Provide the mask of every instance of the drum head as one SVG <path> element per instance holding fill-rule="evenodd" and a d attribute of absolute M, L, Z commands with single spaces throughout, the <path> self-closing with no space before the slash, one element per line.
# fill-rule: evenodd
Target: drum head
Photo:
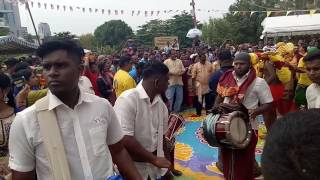
<path fill-rule="evenodd" d="M 205 119 L 202 124 L 204 138 L 208 143 L 211 146 L 219 146 L 218 140 L 217 139 L 215 135 L 215 129 L 216 123 L 220 117 L 220 115 L 218 114 L 209 114 Z"/>
<path fill-rule="evenodd" d="M 235 117 L 231 120 L 230 125 L 230 135 L 232 139 L 232 140 L 235 144 L 239 144 L 245 141 L 247 137 L 247 126 L 244 120 L 240 117 Z"/>

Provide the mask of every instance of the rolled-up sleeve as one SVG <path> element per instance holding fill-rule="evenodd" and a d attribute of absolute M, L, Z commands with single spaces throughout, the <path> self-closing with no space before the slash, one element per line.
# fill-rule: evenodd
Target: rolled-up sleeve
<path fill-rule="evenodd" d="M 11 126 L 9 142 L 9 152 L 10 156 L 9 161 L 9 167 L 13 170 L 20 172 L 29 172 L 34 170 L 35 168 L 35 156 L 32 144 L 29 140 L 24 126 L 23 124 L 24 120 L 24 117 L 18 114 L 13 122 Z"/>
<path fill-rule="evenodd" d="M 125 135 L 132 136 L 134 136 L 135 118 L 134 114 L 136 113 L 135 107 L 132 104 L 132 100 L 128 97 L 120 96 L 116 101 L 114 107 L 115 112 L 120 123 L 123 131 Z"/>

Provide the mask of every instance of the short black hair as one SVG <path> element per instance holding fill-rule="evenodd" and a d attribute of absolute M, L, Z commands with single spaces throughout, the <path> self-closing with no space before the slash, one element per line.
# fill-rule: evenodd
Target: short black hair
<path fill-rule="evenodd" d="M 308 52 L 308 45 L 305 43 L 301 43 L 300 47 L 302 47 L 305 52 Z"/>
<path fill-rule="evenodd" d="M 304 57 L 304 61 L 307 62 L 309 62 L 315 60 L 319 60 L 320 62 L 320 50 L 313 50 L 315 51 L 308 52 L 306 56 Z"/>
<path fill-rule="evenodd" d="M 15 72 L 21 71 L 19 70 L 30 69 L 30 64 L 26 62 L 19 62 L 17 65 L 16 63 Z"/>
<path fill-rule="evenodd" d="M 32 76 L 33 72 L 30 68 L 26 69 L 22 69 L 16 72 L 12 75 L 13 80 L 14 79 L 22 77 L 25 77 L 23 78 L 27 81 L 29 81 L 30 77 Z"/>
<path fill-rule="evenodd" d="M 4 64 L 9 68 L 13 67 L 20 62 L 19 61 L 19 60 L 15 58 L 8 58 L 5 62 L 4 60 Z"/>
<path fill-rule="evenodd" d="M 320 156 L 319 152 L 320 146 L 320 109 L 314 109 L 306 111 L 291 113 L 274 123 L 266 139 L 266 141 L 262 156 L 262 170 L 265 180 L 308 180 L 319 179 L 320 175 L 319 166 L 320 168 Z"/>
<path fill-rule="evenodd" d="M 119 62 L 119 66 L 120 68 L 125 66 L 129 64 L 131 62 L 131 58 L 128 56 L 121 56 Z"/>
<path fill-rule="evenodd" d="M 15 108 L 15 101 L 13 96 L 13 92 L 11 86 L 12 85 L 11 82 L 10 78 L 5 74 L 1 72 L 0 73 L 0 89 L 5 90 L 3 89 L 10 88 L 10 90 L 7 95 L 8 99 L 9 99 L 8 104 L 10 106 L 14 108 Z"/>
<path fill-rule="evenodd" d="M 144 62 L 140 62 L 134 67 L 137 69 L 143 69 L 145 65 L 145 63 Z"/>
<path fill-rule="evenodd" d="M 160 62 L 155 62 L 151 63 L 148 63 L 144 68 L 142 75 L 143 79 L 147 79 L 151 77 L 159 75 L 162 76 L 167 75 L 169 72 L 169 70 L 167 66 Z"/>
<path fill-rule="evenodd" d="M 224 48 L 220 50 L 218 54 L 218 57 L 220 61 L 228 60 L 232 60 L 232 55 L 230 50 L 228 49 L 224 49 Z"/>
<path fill-rule="evenodd" d="M 85 54 L 83 49 L 79 44 L 74 41 L 70 40 L 51 40 L 53 41 L 49 41 L 43 44 L 37 49 L 36 54 L 38 56 L 43 59 L 45 57 L 49 54 L 55 51 L 59 50 L 63 50 L 67 51 L 69 55 L 71 55 L 76 56 L 79 61 L 79 62 L 76 63 L 81 63 L 82 59 L 83 58 Z"/>

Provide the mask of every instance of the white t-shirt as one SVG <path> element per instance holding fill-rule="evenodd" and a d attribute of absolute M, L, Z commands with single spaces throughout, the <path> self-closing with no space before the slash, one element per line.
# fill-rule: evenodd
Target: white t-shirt
<path fill-rule="evenodd" d="M 308 105 L 308 107 L 309 109 L 314 108 L 320 108 L 320 86 L 318 84 L 314 83 L 313 83 L 307 88 L 306 93 L 306 97 Z"/>
<path fill-rule="evenodd" d="M 166 106 L 159 95 L 155 97 L 151 104 L 150 99 L 142 85 L 140 82 L 136 88 L 128 90 L 121 94 L 116 101 L 114 107 L 116 113 L 120 122 L 125 135 L 132 136 L 140 143 L 143 148 L 150 152 L 153 152 L 157 150 L 157 157 L 164 157 L 163 148 L 163 138 L 164 134 L 167 130 L 168 124 L 168 111 Z M 135 164 L 137 168 L 143 179 L 147 179 L 149 175 L 151 179 L 156 179 L 156 177 L 160 177 L 164 173 L 160 169 L 148 163 L 140 163 L 136 162 Z"/>
<path fill-rule="evenodd" d="M 48 91 L 49 103 L 49 110 L 54 110 L 56 114 L 66 154 L 70 169 L 71 178 L 75 180 L 105 180 L 105 178 L 113 175 L 113 165 L 112 160 L 108 146 L 118 142 L 123 138 L 123 133 L 114 111 L 108 101 L 91 94 L 81 92 L 78 103 L 73 110 L 64 104 L 54 95 Z M 38 180 L 53 180 L 52 174 L 49 168 L 49 164 L 45 147 L 40 131 L 36 113 L 35 105 L 34 105 L 19 113 L 18 113 L 11 127 L 9 145 L 10 156 L 9 165 L 11 169 L 21 172 L 28 172 L 36 169 Z"/>
<path fill-rule="evenodd" d="M 264 79 L 257 77 L 249 87 L 246 93 L 243 101 L 243 105 L 249 110 L 258 108 L 259 104 L 265 104 L 273 102 L 273 98 L 269 87 L 267 83 Z M 259 124 L 257 119 L 253 119 L 255 120 L 251 120 L 252 129 L 258 130 L 258 128 Z M 245 82 L 246 78 L 247 78 L 249 73 L 248 73 L 240 79 L 236 79 L 238 86 Z M 225 98 L 223 103 L 228 103 L 230 100 L 230 98 Z"/>

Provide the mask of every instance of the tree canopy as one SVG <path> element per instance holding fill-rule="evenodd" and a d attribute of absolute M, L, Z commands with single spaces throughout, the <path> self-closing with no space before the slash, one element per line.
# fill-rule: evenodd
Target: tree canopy
<path fill-rule="evenodd" d="M 124 21 L 120 20 L 112 20 L 106 22 L 102 25 L 96 28 L 94 32 L 94 36 L 98 46 L 106 46 L 117 47 L 121 46 L 125 43 L 127 39 L 133 37 L 133 31 L 131 27 L 127 25 Z"/>
<path fill-rule="evenodd" d="M 190 47 L 192 42 L 191 39 L 187 38 L 186 35 L 188 31 L 194 27 L 192 17 L 189 13 L 184 13 L 179 15 L 175 15 L 172 19 L 165 20 L 165 21 L 157 19 L 156 20 L 152 20 L 141 26 L 140 27 L 136 34 L 136 39 L 138 43 L 148 47 L 150 47 L 154 45 L 154 39 L 155 37 L 164 36 L 178 36 L 180 45 L 180 47 Z"/>

